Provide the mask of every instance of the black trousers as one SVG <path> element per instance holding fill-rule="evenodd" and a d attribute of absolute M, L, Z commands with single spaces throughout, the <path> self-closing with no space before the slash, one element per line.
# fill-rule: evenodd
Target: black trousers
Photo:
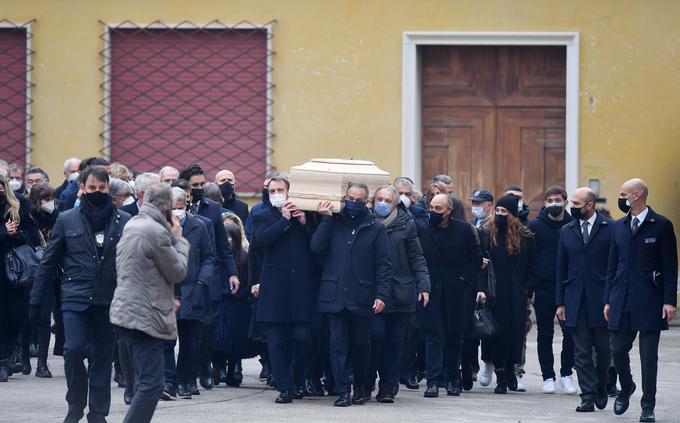
<path fill-rule="evenodd" d="M 581 310 L 577 319 L 576 326 L 570 329 L 575 345 L 575 350 L 574 357 L 579 386 L 581 390 L 581 398 L 584 400 L 595 401 L 597 393 L 605 391 L 608 383 L 611 358 L 609 339 L 609 333 L 606 327 L 589 327 L 587 311 Z M 595 352 L 595 357 L 593 357 L 593 349 Z"/>
<path fill-rule="evenodd" d="M 216 323 L 216 319 L 219 318 L 220 300 L 211 300 L 211 317 L 209 322 L 202 322 L 199 329 L 199 347 L 198 358 L 195 362 L 193 376 L 195 381 L 195 376 L 207 377 L 211 376 L 211 363 L 213 359 L 213 348 L 215 343 Z"/>
<path fill-rule="evenodd" d="M 309 355 L 311 336 L 309 323 L 303 322 L 289 322 L 273 323 L 269 322 L 264 324 L 269 354 L 270 365 L 276 382 L 276 386 L 279 391 L 288 391 L 294 386 L 304 386 L 305 372 Z"/>
<path fill-rule="evenodd" d="M 660 330 L 644 330 L 639 331 L 639 350 L 641 361 L 642 387 L 643 393 L 640 406 L 644 409 L 655 409 L 655 403 L 658 362 L 658 348 L 660 337 Z M 632 387 L 633 381 L 631 371 L 629 353 L 638 334 L 638 332 L 631 329 L 630 312 L 624 312 L 618 330 L 609 332 L 614 365 L 619 376 L 622 392 L 628 392 Z"/>
<path fill-rule="evenodd" d="M 10 354 L 16 345 L 18 337 L 21 332 L 28 309 L 27 294 L 28 288 L 16 288 L 10 287 L 9 283 L 3 278 L 0 282 L 0 360 L 7 360 Z M 5 269 L 0 269 L 1 272 Z"/>
<path fill-rule="evenodd" d="M 195 362 L 198 358 L 198 350 L 197 352 L 199 330 L 201 322 L 196 320 L 177 319 L 178 336 L 178 340 L 167 340 L 163 342 L 164 346 L 164 385 L 172 387 L 181 384 L 186 385 L 192 380 Z M 175 363 L 175 345 L 179 341 L 179 352 Z"/>
<path fill-rule="evenodd" d="M 544 380 L 555 379 L 553 345 L 555 314 L 557 308 L 555 305 L 555 294 L 549 292 L 538 290 L 535 295 L 535 299 L 533 307 L 536 315 L 538 358 Z M 559 323 L 563 334 L 561 357 L 560 377 L 572 375 L 574 364 L 574 342 L 568 328 L 560 321 Z"/>
<path fill-rule="evenodd" d="M 416 377 L 419 371 L 425 371 L 425 349 L 424 338 L 420 330 L 420 324 L 422 309 L 419 307 L 417 311 L 412 316 L 406 327 L 403 344 L 403 350 L 401 355 L 400 372 L 399 378 L 408 379 Z"/>
<path fill-rule="evenodd" d="M 370 337 L 371 333 L 370 316 L 360 316 L 345 310 L 338 313 L 328 313 L 330 356 L 331 366 L 337 392 L 339 393 L 349 392 L 349 375 L 350 363 L 354 376 L 354 386 L 363 388 L 366 384 L 367 370 L 370 354 Z"/>
<path fill-rule="evenodd" d="M 63 311 L 65 335 L 64 356 L 64 367 L 67 385 L 66 399 L 69 406 L 69 410 L 78 413 L 83 412 L 88 402 L 89 393 L 89 415 L 98 415 L 105 416 L 109 413 L 111 398 L 111 365 L 113 356 L 115 339 L 113 327 L 109 320 L 109 306 L 90 306 L 86 311 Z M 88 367 L 83 363 L 86 357 L 88 361 Z"/>
<path fill-rule="evenodd" d="M 371 317 L 371 356 L 368 371 L 368 379 L 369 383 L 375 383 L 376 373 L 380 375 L 380 387 L 388 388 L 390 391 L 397 381 L 405 330 L 411 318 L 411 313 L 382 313 Z"/>
<path fill-rule="evenodd" d="M 449 328 L 447 324 L 447 318 L 443 308 L 441 293 L 433 289 L 428 306 L 423 313 L 422 328 L 425 335 L 425 358 L 428 383 L 437 382 L 445 376 L 448 381 L 456 382 L 460 380 L 460 370 L 463 342 L 463 322 L 460 322 L 460 329 Z"/>
<path fill-rule="evenodd" d="M 162 394 L 164 377 L 163 372 L 163 340 L 152 337 L 140 331 L 117 327 L 119 348 L 130 357 L 130 362 L 121 359 L 121 364 L 124 368 L 132 364 L 136 386 L 133 398 L 123 423 L 146 423 L 151 421 L 161 394 Z M 130 369 L 124 369 L 126 374 Z"/>

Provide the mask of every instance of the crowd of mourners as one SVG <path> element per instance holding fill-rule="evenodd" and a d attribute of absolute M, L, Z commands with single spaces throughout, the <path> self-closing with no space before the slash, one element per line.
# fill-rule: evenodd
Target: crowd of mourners
<path fill-rule="evenodd" d="M 336 396 L 334 406 L 362 405 L 374 398 L 379 403 L 393 403 L 401 389 L 424 390 L 425 398 L 457 397 L 479 385 L 488 386 L 495 380 L 494 393 L 523 392 L 527 336 L 535 320 L 543 393 L 581 394 L 577 413 L 606 408 L 609 398 L 614 398 L 614 414 L 625 413 L 635 389 L 628 353 L 639 336 L 642 395 L 640 422 L 654 421 L 659 338 L 676 313 L 678 273 L 676 240 L 672 223 L 647 205 L 648 187 L 641 179 L 630 179 L 619 188 L 618 207 L 626 215 L 615 222 L 589 187 L 568 193 L 559 185 L 548 188 L 533 220 L 521 186 L 511 185 L 497 194 L 481 188 L 460 199 L 450 176 L 438 175 L 421 195 L 407 176 L 371 191 L 361 182 L 348 183 L 340 211 L 329 201 L 320 201 L 315 212 L 299 210 L 289 198 L 290 183 L 286 174 L 270 172 L 264 181 L 261 201 L 251 208 L 237 197 L 235 173 L 220 169 L 211 183 L 198 163 L 139 174 L 122 164 L 96 157 L 65 160 L 62 184 L 53 183 L 45 171 L 0 161 L 0 382 L 20 383 L 19 374 L 51 379 L 48 355 L 63 356 L 68 408 L 65 423 L 81 421 L 104 422 L 111 404 L 111 377 L 129 406 L 125 422 L 150 422 L 159 400 L 189 399 L 220 384 L 238 388 L 244 379 L 242 360 L 258 357 L 261 364 L 260 380 L 277 390 L 276 404 L 284 404 L 314 396 Z M 563 333 L 558 375 L 555 370 L 553 343 L 555 326 Z"/>

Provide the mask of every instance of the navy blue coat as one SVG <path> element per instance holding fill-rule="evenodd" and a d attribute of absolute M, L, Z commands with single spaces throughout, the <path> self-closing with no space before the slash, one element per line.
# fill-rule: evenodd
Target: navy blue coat
<path fill-rule="evenodd" d="M 139 201 L 136 201 L 132 203 L 122 207 L 121 209 L 127 213 L 134 217 L 135 216 L 139 214 L 139 210 L 140 208 L 138 202 Z"/>
<path fill-rule="evenodd" d="M 677 305 L 677 286 L 678 268 L 676 239 L 672 223 L 665 216 L 655 213 L 650 206 L 647 215 L 634 236 L 631 229 L 631 214 L 612 223 L 613 234 L 608 261 L 608 271 L 604 297 L 604 301 L 610 305 L 609 316 L 609 329 L 618 330 L 624 312 L 627 294 L 630 307 L 632 330 L 668 330 L 668 322 L 662 318 L 663 304 Z"/>
<path fill-rule="evenodd" d="M 296 218 L 286 219 L 277 208 L 267 207 L 253 215 L 253 233 L 263 257 L 260 278 L 260 285 L 256 321 L 265 323 L 274 322 L 311 322 L 316 314 L 316 304 L 318 293 L 319 270 L 316 257 L 311 251 L 310 244 L 313 228 L 309 218 L 305 226 L 301 225 Z"/>
<path fill-rule="evenodd" d="M 324 216 L 312 237 L 311 250 L 322 258 L 322 273 L 319 292 L 318 311 L 328 313 L 338 313 L 345 309 L 357 315 L 372 316 L 372 308 L 375 298 L 387 303 L 390 296 L 391 265 L 388 238 L 384 226 L 375 220 L 373 212 L 368 210 L 356 227 L 347 222 L 344 215 Z"/>
<path fill-rule="evenodd" d="M 210 296 L 213 301 L 217 301 L 229 292 L 229 285 L 228 280 L 230 276 L 238 275 L 233 255 L 222 219 L 220 204 L 209 199 L 204 199 L 200 201 L 197 213 L 202 216 L 208 219 L 212 222 L 212 228 L 214 232 L 215 250 L 216 259 L 213 273 L 213 277 L 210 284 Z"/>
<path fill-rule="evenodd" d="M 205 223 L 188 213 L 182 225 L 182 235 L 190 244 L 187 275 L 183 281 L 175 286 L 175 295 L 180 301 L 180 307 L 177 313 L 177 319 L 198 320 L 204 320 L 209 313 L 210 300 L 209 285 L 212 278 L 215 259 L 214 246 Z"/>
<path fill-rule="evenodd" d="M 61 285 L 61 303 L 80 303 L 96 305 L 110 305 L 116 285 L 116 259 L 117 245 L 125 225 L 131 219 L 130 215 L 113 207 L 104 243 L 103 257 L 97 261 L 98 254 L 93 236 L 86 227 L 81 209 L 71 209 L 60 214 L 53 228 L 51 238 L 45 251 L 31 293 L 30 305 L 41 305 L 45 296 L 46 285 L 52 283 L 59 267 L 63 267 L 64 274 Z"/>
<path fill-rule="evenodd" d="M 556 306 L 565 305 L 566 326 L 575 327 L 581 307 L 586 307 L 589 327 L 606 327 L 608 322 L 604 319 L 603 308 L 604 290 L 606 281 L 608 258 L 612 233 L 612 221 L 598 213 L 587 243 L 584 244 L 580 226 L 581 222 L 577 220 L 573 220 L 561 229 L 558 247 L 556 279 Z"/>

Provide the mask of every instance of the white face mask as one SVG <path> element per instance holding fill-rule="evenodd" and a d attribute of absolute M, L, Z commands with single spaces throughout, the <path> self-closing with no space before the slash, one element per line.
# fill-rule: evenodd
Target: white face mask
<path fill-rule="evenodd" d="M 174 209 L 173 211 L 172 209 L 172 214 L 180 219 L 180 222 L 182 219 L 183 221 L 186 216 L 186 210 L 180 209 Z"/>
<path fill-rule="evenodd" d="M 521 198 L 518 202 L 518 212 L 521 212 L 523 208 L 524 204 L 523 200 Z"/>
<path fill-rule="evenodd" d="M 41 205 L 41 209 L 48 214 L 52 214 L 55 209 L 55 202 L 53 199 L 52 201 L 46 202 L 42 204 Z"/>
<path fill-rule="evenodd" d="M 135 200 L 134 199 L 132 196 L 128 196 L 124 202 L 123 201 L 123 206 L 126 206 L 134 203 Z"/>
<path fill-rule="evenodd" d="M 400 197 L 401 202 L 402 202 L 407 209 L 410 208 L 411 204 L 411 199 L 407 196 L 405 194 L 401 194 Z"/>
<path fill-rule="evenodd" d="M 21 188 L 22 184 L 21 181 L 15 179 L 11 179 L 9 182 L 9 187 L 14 191 L 15 191 Z"/>
<path fill-rule="evenodd" d="M 273 207 L 279 208 L 283 206 L 287 199 L 287 195 L 285 194 L 271 194 L 269 198 L 271 203 Z"/>
<path fill-rule="evenodd" d="M 79 172 L 74 172 L 69 174 L 67 179 L 68 179 L 69 182 L 75 181 L 79 176 Z"/>
<path fill-rule="evenodd" d="M 486 217 L 485 215 L 484 208 L 485 207 L 477 206 L 473 206 L 471 209 L 473 215 L 478 219 L 482 219 Z"/>

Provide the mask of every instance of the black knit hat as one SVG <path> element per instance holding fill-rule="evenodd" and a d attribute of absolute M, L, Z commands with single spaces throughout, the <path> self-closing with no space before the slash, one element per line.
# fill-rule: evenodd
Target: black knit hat
<path fill-rule="evenodd" d="M 507 209 L 509 213 L 516 217 L 518 216 L 518 203 L 520 198 L 513 194 L 507 194 L 499 199 L 496 204 L 497 208 L 499 206 L 503 207 Z"/>

